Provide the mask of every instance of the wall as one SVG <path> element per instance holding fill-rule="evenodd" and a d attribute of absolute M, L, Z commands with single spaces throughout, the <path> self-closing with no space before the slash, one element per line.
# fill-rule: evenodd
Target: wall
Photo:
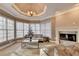
<path fill-rule="evenodd" d="M 77 42 L 79 42 L 79 6 L 78 6 L 76 7 L 75 7 L 68 11 L 63 14 L 56 16 L 56 39 L 60 40 L 59 39 L 59 31 L 77 31 Z M 60 12 L 59 11 L 59 13 L 60 13 Z"/>

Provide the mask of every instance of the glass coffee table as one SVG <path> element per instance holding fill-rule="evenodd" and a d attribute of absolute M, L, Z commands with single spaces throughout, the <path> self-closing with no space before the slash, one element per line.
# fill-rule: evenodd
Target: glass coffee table
<path fill-rule="evenodd" d="M 39 44 L 38 40 L 32 40 L 31 43 L 29 39 L 24 39 L 23 41 L 22 39 L 21 46 L 23 48 L 39 48 Z"/>

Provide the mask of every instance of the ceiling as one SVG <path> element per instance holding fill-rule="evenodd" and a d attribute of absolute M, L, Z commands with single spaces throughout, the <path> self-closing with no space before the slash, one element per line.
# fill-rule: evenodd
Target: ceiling
<path fill-rule="evenodd" d="M 33 17 L 26 16 L 21 14 L 12 7 L 12 4 L 14 3 L 0 3 L 0 9 L 6 12 L 15 17 L 26 20 L 44 20 L 49 18 L 55 15 L 56 11 L 63 10 L 71 9 L 75 4 L 76 3 L 45 3 L 47 6 L 46 12 L 42 15 L 40 16 L 31 16 Z"/>

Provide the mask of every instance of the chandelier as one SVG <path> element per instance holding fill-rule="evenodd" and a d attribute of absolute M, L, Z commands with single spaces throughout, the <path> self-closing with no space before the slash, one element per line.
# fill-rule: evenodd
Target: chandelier
<path fill-rule="evenodd" d="M 27 16 L 39 16 L 45 13 L 47 8 L 47 6 L 45 4 L 41 3 L 15 3 L 14 5 L 13 3 L 13 8 L 20 13 Z"/>

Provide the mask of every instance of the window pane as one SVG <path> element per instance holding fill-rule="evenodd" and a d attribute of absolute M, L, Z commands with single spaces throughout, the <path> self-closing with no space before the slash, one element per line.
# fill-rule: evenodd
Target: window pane
<path fill-rule="evenodd" d="M 34 34 L 35 32 L 35 24 L 30 24 L 31 29 Z"/>
<path fill-rule="evenodd" d="M 39 34 L 40 34 L 40 24 L 36 24 L 36 32 L 34 33 Z"/>
<path fill-rule="evenodd" d="M 7 19 L 7 21 L 8 27 L 7 25 L 8 31 L 8 40 L 10 40 L 14 39 L 14 21 L 9 19 Z"/>
<path fill-rule="evenodd" d="M 29 25 L 29 24 L 24 23 L 24 37 L 27 33 L 28 35 Z"/>
<path fill-rule="evenodd" d="M 51 39 L 51 22 L 47 22 L 49 23 L 46 23 L 46 36 L 50 37 Z"/>
<path fill-rule="evenodd" d="M 46 31 L 45 26 L 46 28 L 45 24 L 41 24 L 41 33 L 44 37 L 46 35 L 45 32 Z"/>
<path fill-rule="evenodd" d="M 16 22 L 16 33 L 17 37 L 23 37 L 23 23 L 19 22 Z"/>
<path fill-rule="evenodd" d="M 6 41 L 6 18 L 1 16 L 0 17 L 0 42 L 2 42 Z"/>
<path fill-rule="evenodd" d="M 49 23 L 41 23 L 41 34 L 43 34 L 43 36 L 46 36 L 51 38 L 51 22 L 47 22 Z"/>

